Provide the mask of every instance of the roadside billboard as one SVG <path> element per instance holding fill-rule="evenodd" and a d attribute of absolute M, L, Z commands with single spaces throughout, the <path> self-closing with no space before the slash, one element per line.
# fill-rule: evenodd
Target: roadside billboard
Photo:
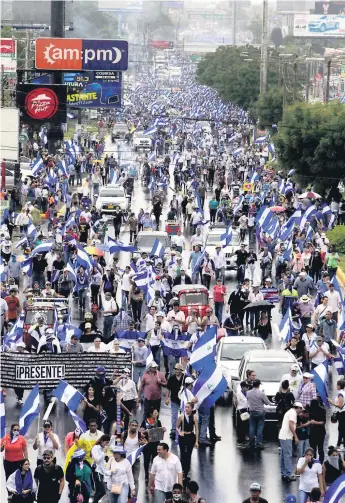
<path fill-rule="evenodd" d="M 113 11 L 134 12 L 140 12 L 142 9 L 143 0 L 98 0 L 98 10 L 103 11 Z"/>
<path fill-rule="evenodd" d="M 119 70 L 123 71 L 128 69 L 128 42 L 123 40 L 102 40 L 80 39 L 44 38 L 38 38 L 35 42 L 35 65 L 37 69 L 50 70 L 50 71 L 59 70 Z"/>
<path fill-rule="evenodd" d="M 63 85 L 49 85 L 39 86 L 31 84 L 19 84 L 17 87 L 17 91 L 16 95 L 17 99 L 17 106 L 20 110 L 24 122 L 49 122 L 57 124 L 66 123 L 66 115 L 67 87 Z"/>
<path fill-rule="evenodd" d="M 16 74 L 17 68 L 17 40 L 9 38 L 0 38 L 0 68 L 4 67 L 3 68 L 3 72 L 6 74 Z"/>
<path fill-rule="evenodd" d="M 2 160 L 18 161 L 19 155 L 18 156 L 19 142 L 19 110 L 16 108 L 0 108 L 0 156 Z"/>
<path fill-rule="evenodd" d="M 298 37 L 329 38 L 345 38 L 345 16 L 335 15 L 304 15 L 296 14 L 294 17 L 294 36 Z"/>

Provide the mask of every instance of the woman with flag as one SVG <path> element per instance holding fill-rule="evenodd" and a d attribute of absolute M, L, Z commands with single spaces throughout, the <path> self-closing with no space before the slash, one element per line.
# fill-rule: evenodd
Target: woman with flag
<path fill-rule="evenodd" d="M 27 445 L 24 436 L 20 435 L 20 427 L 18 423 L 13 423 L 11 426 L 10 432 L 1 439 L 0 450 L 1 452 L 5 451 L 3 464 L 4 462 L 5 477 L 6 479 L 20 467 L 20 463 L 23 459 L 27 459 L 28 457 Z"/>
<path fill-rule="evenodd" d="M 11 503 L 33 503 L 35 500 L 35 494 L 37 491 L 37 486 L 33 477 L 30 467 L 30 462 L 26 457 L 19 462 L 19 468 L 15 472 L 11 474 L 6 483 L 6 487 L 11 497 Z"/>

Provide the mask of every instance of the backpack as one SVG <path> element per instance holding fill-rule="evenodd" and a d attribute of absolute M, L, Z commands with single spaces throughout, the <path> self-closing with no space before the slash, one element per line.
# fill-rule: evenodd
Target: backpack
<path fill-rule="evenodd" d="M 283 394 L 283 392 L 279 401 L 276 408 L 276 413 L 279 415 L 283 415 L 291 408 L 287 399 L 289 396 L 289 394 L 287 393 Z"/>

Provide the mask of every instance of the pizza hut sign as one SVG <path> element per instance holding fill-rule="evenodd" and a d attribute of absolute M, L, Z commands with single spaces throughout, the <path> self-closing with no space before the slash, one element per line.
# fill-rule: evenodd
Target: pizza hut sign
<path fill-rule="evenodd" d="M 60 85 L 51 85 L 41 86 L 30 84 L 23 84 L 18 86 L 17 93 L 17 105 L 21 112 L 24 121 L 45 122 L 62 123 L 66 122 L 67 87 Z"/>

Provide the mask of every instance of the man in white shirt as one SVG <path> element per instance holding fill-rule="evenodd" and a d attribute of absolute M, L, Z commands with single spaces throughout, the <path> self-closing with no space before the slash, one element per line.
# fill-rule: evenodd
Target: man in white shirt
<path fill-rule="evenodd" d="M 224 278 L 225 273 L 226 261 L 224 253 L 221 248 L 221 245 L 217 245 L 215 249 L 215 252 L 213 256 L 213 263 L 214 261 L 215 269 L 216 279 L 220 278 Z"/>
<path fill-rule="evenodd" d="M 310 347 L 309 355 L 309 359 L 310 359 L 312 364 L 312 368 L 314 368 L 321 363 L 322 363 L 327 360 L 325 359 L 329 359 L 333 358 L 329 351 L 329 344 L 325 342 L 321 336 L 317 336 L 319 337 L 316 337 L 316 345 Z"/>
<path fill-rule="evenodd" d="M 51 281 L 52 277 L 53 262 L 56 260 L 57 256 L 56 252 L 50 251 L 45 255 L 45 258 L 47 263 L 47 267 L 46 269 L 47 273 L 47 277 L 48 281 Z"/>
<path fill-rule="evenodd" d="M 338 319 L 338 311 L 342 309 L 341 300 L 339 293 L 334 288 L 334 287 L 333 283 L 329 283 L 329 290 L 325 292 L 324 296 L 328 297 L 328 306 L 331 311 L 332 311 L 333 315 L 332 315 L 334 320 L 337 321 Z"/>
<path fill-rule="evenodd" d="M 153 329 L 154 329 L 155 326 L 157 309 L 156 306 L 151 306 L 150 308 L 150 312 L 146 314 L 145 319 L 146 324 L 145 331 L 147 332 Z"/>
<path fill-rule="evenodd" d="M 281 385 L 283 381 L 288 380 L 289 382 L 289 386 L 290 390 L 294 395 L 296 399 L 297 396 L 297 391 L 299 387 L 299 385 L 302 381 L 302 377 L 300 373 L 298 372 L 299 370 L 299 366 L 297 363 L 293 363 L 295 364 L 292 364 L 290 369 L 290 373 L 284 374 L 281 379 L 280 384 Z"/>
<path fill-rule="evenodd" d="M 202 235 L 201 228 L 202 227 L 197 227 L 196 232 L 192 237 L 190 241 L 190 245 L 192 250 L 193 250 L 195 245 L 199 245 L 199 246 L 203 247 L 204 239 Z"/>
<path fill-rule="evenodd" d="M 174 454 L 169 451 L 169 447 L 166 443 L 162 442 L 157 445 L 157 455 L 153 461 L 149 477 L 149 485 L 151 494 L 154 494 L 154 499 L 156 503 L 163 503 L 167 499 L 172 499 L 172 489 L 174 484 L 178 483 L 182 485 L 183 479 L 182 467 L 179 458 Z"/>
<path fill-rule="evenodd" d="M 178 303 L 174 303 L 173 308 L 173 310 L 169 311 L 166 318 L 168 322 L 169 322 L 173 325 L 179 325 L 180 330 L 182 331 L 182 326 L 185 322 L 185 316 L 183 312 L 179 311 L 179 307 Z"/>
<path fill-rule="evenodd" d="M 297 415 L 301 413 L 303 409 L 303 405 L 299 402 L 295 402 L 293 408 L 288 410 L 284 415 L 282 425 L 279 434 L 279 438 L 281 450 L 280 453 L 281 477 L 286 481 L 292 481 L 297 479 L 292 473 L 292 441 L 294 438 L 297 445 L 299 441 L 296 431 Z"/>
<path fill-rule="evenodd" d="M 88 353 L 104 353 L 109 352 L 109 349 L 107 345 L 101 341 L 100 337 L 96 337 L 93 343 L 87 350 Z"/>

